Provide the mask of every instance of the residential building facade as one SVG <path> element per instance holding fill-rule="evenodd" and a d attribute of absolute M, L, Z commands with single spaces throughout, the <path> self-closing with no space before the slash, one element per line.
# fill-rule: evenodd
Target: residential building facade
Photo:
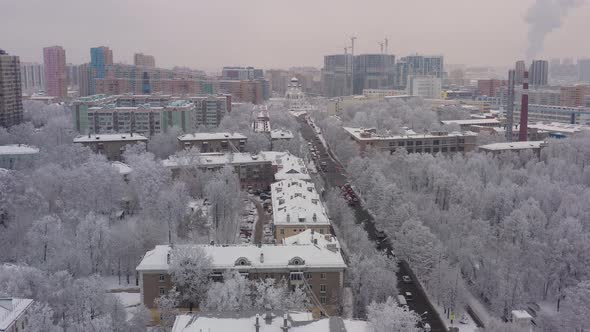
<path fill-rule="evenodd" d="M 529 75 L 530 79 L 529 82 L 531 86 L 544 86 L 548 85 L 549 65 L 548 61 L 544 60 L 533 60 L 533 61 L 529 69 Z"/>
<path fill-rule="evenodd" d="M 321 73 L 322 91 L 323 96 L 328 97 L 335 97 L 353 95 L 352 86 L 352 78 L 354 57 L 350 54 L 337 54 L 335 55 L 330 55 L 324 56 L 324 66 Z"/>
<path fill-rule="evenodd" d="M 363 54 L 354 56 L 354 95 L 361 95 L 365 89 L 391 89 L 394 87 L 395 77 L 395 56 L 387 54 Z"/>
<path fill-rule="evenodd" d="M 571 107 L 547 105 L 543 105 L 529 104 L 528 111 L 528 119 L 529 123 L 534 122 L 555 122 L 567 124 L 590 125 L 590 108 L 584 107 Z M 515 124 L 519 122 L 521 109 L 520 105 L 516 105 L 515 108 L 514 118 Z"/>
<path fill-rule="evenodd" d="M 344 272 L 347 267 L 343 259 L 336 239 L 331 236 L 326 245 L 271 245 L 249 246 L 227 245 L 222 246 L 206 245 L 180 245 L 190 248 L 197 247 L 203 250 L 211 259 L 210 280 L 215 281 L 222 281 L 224 271 L 237 271 L 243 276 L 251 280 L 267 279 L 284 280 L 290 288 L 303 287 L 306 292 L 315 296 L 328 314 L 334 314 L 339 306 L 344 279 Z M 165 294 L 174 286 L 169 271 L 171 257 L 170 253 L 172 249 L 167 245 L 158 245 L 152 250 L 147 252 L 138 266 L 141 299 L 141 303 L 154 312 L 156 308 L 154 300 L 161 295 Z"/>
<path fill-rule="evenodd" d="M 485 80 L 478 80 L 477 84 L 478 86 L 478 91 L 480 95 L 491 97 L 495 97 L 498 93 L 498 89 L 504 86 L 508 86 L 508 81 L 504 80 L 492 79 L 487 79 Z"/>
<path fill-rule="evenodd" d="M 374 149 L 380 151 L 385 151 L 393 153 L 399 149 L 403 149 L 409 153 L 444 153 L 467 152 L 475 150 L 477 133 L 469 132 L 454 132 L 450 133 L 444 132 L 433 132 L 426 134 L 417 134 L 411 131 L 407 132 L 402 135 L 378 135 L 374 129 L 354 128 L 345 127 L 343 128 L 358 145 L 361 154 L 370 149 Z"/>
<path fill-rule="evenodd" d="M 146 55 L 142 53 L 135 53 L 134 56 L 134 65 L 137 66 L 142 66 L 154 68 L 156 67 L 155 62 L 155 57 L 151 55 Z"/>
<path fill-rule="evenodd" d="M 66 61 L 66 51 L 60 46 L 53 46 L 51 47 L 47 47 L 43 49 L 44 61 L 45 79 L 46 93 L 50 96 L 61 98 L 67 98 L 67 84 Z"/>
<path fill-rule="evenodd" d="M 34 161 L 37 157 L 39 152 L 38 148 L 32 146 L 21 144 L 12 144 L 8 145 L 0 145 L 0 168 L 13 170 L 14 169 L 20 169 L 28 167 L 32 165 Z"/>
<path fill-rule="evenodd" d="M 441 79 L 434 76 L 409 76 L 408 79 L 407 89 L 407 93 L 412 96 L 416 96 L 421 97 L 427 99 L 440 99 L 441 97 L 442 82 Z"/>
<path fill-rule="evenodd" d="M 83 135 L 74 138 L 73 142 L 90 148 L 95 153 L 105 155 L 108 160 L 117 161 L 121 161 L 122 157 L 127 145 L 141 143 L 145 143 L 147 148 L 148 138 L 139 134 L 127 133 L 122 134 L 111 134 Z"/>
<path fill-rule="evenodd" d="M 202 133 L 186 134 L 178 137 L 178 150 L 197 148 L 201 153 L 218 152 L 244 152 L 247 141 L 247 137 L 238 133 L 220 132 L 215 133 Z"/>
<path fill-rule="evenodd" d="M 20 63 L 20 69 L 22 92 L 31 94 L 40 91 L 45 90 L 45 73 L 43 64 L 35 63 Z"/>
<path fill-rule="evenodd" d="M 21 123 L 23 119 L 22 90 L 21 82 L 20 63 L 19 57 L 9 55 L 4 51 L 0 49 L 0 127 L 9 127 Z"/>
<path fill-rule="evenodd" d="M 34 332 L 29 325 L 29 316 L 36 314 L 32 309 L 34 301 L 31 299 L 4 297 L 0 297 L 0 332 Z"/>

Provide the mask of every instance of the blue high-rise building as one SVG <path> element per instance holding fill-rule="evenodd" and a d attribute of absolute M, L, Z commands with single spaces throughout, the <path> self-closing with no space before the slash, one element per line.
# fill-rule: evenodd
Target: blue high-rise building
<path fill-rule="evenodd" d="M 99 79 L 105 78 L 106 74 L 106 70 L 107 66 L 113 65 L 113 55 L 112 50 L 104 46 L 99 47 L 95 47 L 90 49 L 90 53 L 91 57 L 90 67 L 94 76 L 89 79 L 89 94 L 91 95 L 95 93 L 95 83 L 94 79 L 98 78 Z"/>

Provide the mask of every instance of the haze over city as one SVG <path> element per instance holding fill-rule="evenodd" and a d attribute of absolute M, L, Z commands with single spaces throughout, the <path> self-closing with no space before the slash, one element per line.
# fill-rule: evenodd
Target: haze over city
<path fill-rule="evenodd" d="M 295 0 L 157 0 L 0 0 L 0 323 L 1 332 L 585 332 L 590 325 L 590 45 L 590 0 Z"/>
<path fill-rule="evenodd" d="M 64 46 L 70 63 L 83 63 L 89 60 L 88 48 L 98 45 L 106 45 L 116 50 L 115 62 L 133 63 L 133 53 L 139 51 L 154 55 L 161 67 L 185 66 L 210 71 L 219 71 L 223 65 L 251 65 L 263 68 L 286 68 L 292 66 L 321 66 L 322 55 L 341 53 L 352 35 L 358 37 L 356 53 L 378 53 L 380 41 L 389 37 L 391 54 L 402 55 L 415 53 L 428 54 L 445 54 L 446 62 L 473 65 L 509 66 L 514 58 L 526 58 L 528 25 L 525 18 L 533 0 L 501 0 L 493 1 L 471 0 L 428 1 L 372 0 L 361 2 L 348 0 L 292 1 L 259 0 L 253 1 L 230 0 L 205 2 L 184 0 L 170 2 L 155 0 L 106 1 L 34 0 L 4 1 L 0 13 L 0 28 L 4 31 L 14 31 L 19 33 L 3 34 L 2 47 L 14 54 L 19 54 L 22 61 L 42 61 L 40 48 L 56 44 Z M 563 25 L 547 35 L 544 50 L 537 55 L 541 58 L 590 56 L 590 44 L 580 42 L 584 31 L 590 31 L 590 4 L 577 1 L 565 0 L 573 3 L 580 2 L 563 17 Z M 541 17 L 554 24 L 555 19 L 542 12 Z M 548 11 L 556 13 L 561 11 L 550 6 Z"/>

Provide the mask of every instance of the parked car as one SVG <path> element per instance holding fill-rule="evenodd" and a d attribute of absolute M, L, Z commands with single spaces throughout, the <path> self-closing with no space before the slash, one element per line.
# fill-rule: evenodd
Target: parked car
<path fill-rule="evenodd" d="M 411 277 L 407 275 L 403 275 L 405 276 L 402 276 L 402 279 L 404 283 L 411 283 L 412 281 Z"/>
<path fill-rule="evenodd" d="M 405 297 L 407 301 L 411 301 L 413 300 L 413 296 L 411 292 L 405 292 Z"/>
<path fill-rule="evenodd" d="M 399 305 L 402 306 L 406 306 L 407 304 L 407 302 L 404 296 L 402 295 L 398 295 L 397 297 Z"/>

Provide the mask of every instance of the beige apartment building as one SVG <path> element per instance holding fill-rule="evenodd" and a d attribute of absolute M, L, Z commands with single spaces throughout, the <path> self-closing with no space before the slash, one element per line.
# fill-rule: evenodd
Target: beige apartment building
<path fill-rule="evenodd" d="M 178 150 L 198 148 L 201 153 L 215 152 L 244 152 L 247 141 L 247 137 L 241 134 L 224 132 L 218 132 L 216 133 L 202 133 L 186 134 L 178 137 Z"/>
<path fill-rule="evenodd" d="M 285 238 L 299 234 L 307 230 L 312 230 L 319 234 L 331 234 L 331 225 L 323 204 L 312 182 L 296 179 L 290 179 L 277 182 L 271 185 L 273 216 L 273 225 L 275 240 L 280 244 Z"/>
<path fill-rule="evenodd" d="M 329 314 L 335 313 L 340 305 L 341 292 L 344 280 L 344 272 L 347 267 L 341 254 L 338 242 L 334 237 L 326 237 L 316 234 L 317 241 L 312 244 L 258 245 L 232 245 L 226 246 L 204 245 L 183 245 L 202 248 L 212 261 L 210 279 L 214 281 L 222 281 L 224 271 L 237 271 L 243 276 L 251 280 L 266 279 L 285 280 L 292 289 L 301 285 L 311 298 L 317 299 L 317 307 Z M 169 271 L 171 247 L 167 245 L 159 245 L 147 252 L 136 269 L 139 274 L 139 281 L 142 304 L 151 310 L 156 321 L 158 316 L 154 300 L 160 296 L 165 294 L 174 286 Z"/>
<path fill-rule="evenodd" d="M 89 147 L 94 153 L 105 155 L 109 160 L 120 161 L 127 145 L 141 143 L 146 143 L 146 149 L 148 140 L 146 137 L 138 134 L 128 133 L 126 134 L 104 134 L 79 136 L 74 139 L 74 143 Z"/>
<path fill-rule="evenodd" d="M 399 149 L 404 149 L 409 153 L 444 153 L 467 152 L 475 150 L 477 134 L 472 132 L 431 132 L 427 134 L 418 134 L 408 129 L 404 135 L 395 135 L 377 134 L 376 129 L 364 128 L 358 128 L 342 127 L 358 145 L 361 154 L 370 149 L 375 149 L 380 151 L 393 153 Z"/>

